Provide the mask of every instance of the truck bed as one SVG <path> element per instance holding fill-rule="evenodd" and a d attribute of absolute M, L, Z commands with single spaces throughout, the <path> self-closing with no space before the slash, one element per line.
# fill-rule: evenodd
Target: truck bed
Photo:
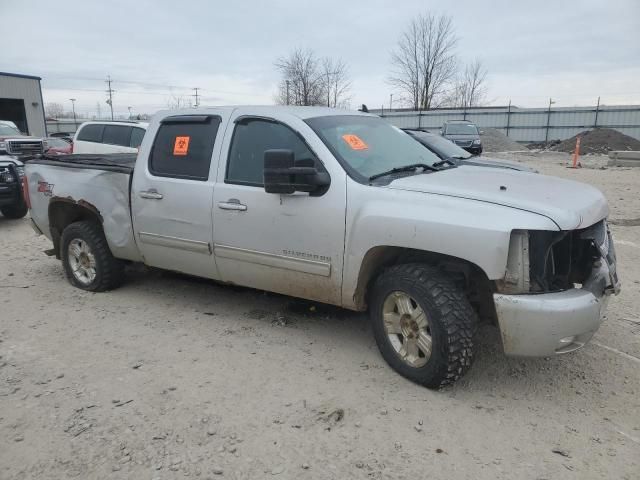
<path fill-rule="evenodd" d="M 49 238 L 54 238 L 49 224 L 52 205 L 61 203 L 76 205 L 95 213 L 102 225 L 112 253 L 119 258 L 135 261 L 141 260 L 134 239 L 130 208 L 130 187 L 136 154 L 79 154 L 71 155 L 45 156 L 29 159 L 24 163 L 29 186 L 28 190 L 31 203 L 31 218 L 38 228 Z"/>
<path fill-rule="evenodd" d="M 132 153 L 121 153 L 117 154 L 82 154 L 60 155 L 45 155 L 28 160 L 28 164 L 36 164 L 56 166 L 60 167 L 101 170 L 130 174 L 133 172 L 137 155 Z"/>

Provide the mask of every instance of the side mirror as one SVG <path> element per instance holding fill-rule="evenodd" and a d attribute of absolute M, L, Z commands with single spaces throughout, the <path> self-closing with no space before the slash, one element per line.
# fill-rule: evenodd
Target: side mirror
<path fill-rule="evenodd" d="M 323 194 L 330 184 L 330 178 L 328 174 L 324 172 L 318 172 L 313 159 L 301 159 L 296 162 L 293 151 L 284 149 L 275 149 L 265 151 L 264 156 L 264 188 L 267 193 L 291 194 L 297 191 L 308 192 L 313 195 Z"/>

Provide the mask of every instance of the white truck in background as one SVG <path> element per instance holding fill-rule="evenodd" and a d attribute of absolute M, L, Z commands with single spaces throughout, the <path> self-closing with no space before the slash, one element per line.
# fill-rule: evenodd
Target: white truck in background
<path fill-rule="evenodd" d="M 383 357 L 399 374 L 433 389 L 457 380 L 471 365 L 474 355 L 474 336 L 479 322 L 491 322 L 499 327 L 506 355 L 545 356 L 570 352 L 586 344 L 600 325 L 610 295 L 619 291 L 614 248 L 607 225 L 608 203 L 599 191 L 587 185 L 528 172 L 451 164 L 375 115 L 314 107 L 222 107 L 157 113 L 150 125 L 137 155 L 75 155 L 29 161 L 26 167 L 28 196 L 34 228 L 49 238 L 70 282 L 78 288 L 93 291 L 109 290 L 121 284 L 125 265 L 132 262 L 335 305 L 370 314 L 374 335 Z"/>

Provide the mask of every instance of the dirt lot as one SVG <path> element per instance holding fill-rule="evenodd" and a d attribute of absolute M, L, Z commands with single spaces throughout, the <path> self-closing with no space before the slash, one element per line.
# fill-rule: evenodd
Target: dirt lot
<path fill-rule="evenodd" d="M 640 169 L 598 169 L 605 161 L 597 156 L 583 161 L 589 168 L 568 170 L 566 154 L 511 154 L 505 157 L 524 161 L 547 173 L 591 183 L 604 191 L 610 201 L 623 293 L 611 302 L 608 318 L 590 345 L 565 357 L 524 361 L 501 356 L 499 334 L 488 326 L 480 333 L 478 358 L 470 374 L 454 386 L 437 393 L 412 384 L 391 371 L 380 357 L 365 316 L 283 297 L 140 269 L 131 273 L 123 289 L 95 295 L 72 288 L 64 279 L 60 262 L 41 253 L 50 246 L 44 237 L 35 237 L 27 221 L 0 221 L 0 479 L 62 478 L 165 479 L 181 478 L 438 479 L 531 479 L 640 478 L 640 220 Z"/>

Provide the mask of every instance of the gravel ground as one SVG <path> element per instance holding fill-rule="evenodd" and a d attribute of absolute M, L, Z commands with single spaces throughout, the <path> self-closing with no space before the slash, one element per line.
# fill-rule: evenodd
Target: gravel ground
<path fill-rule="evenodd" d="M 509 152 L 524 151 L 528 150 L 527 146 L 523 144 L 520 144 L 504 134 L 500 130 L 493 128 L 483 128 L 481 138 L 484 152 Z"/>
<path fill-rule="evenodd" d="M 12 221 L 0 218 L 0 446 L 0 479 L 131 479 L 217 478 L 372 479 L 513 479 L 640 478 L 640 227 L 613 225 L 624 292 L 611 302 L 609 315 L 593 342 L 580 351 L 559 358 L 528 360 L 508 359 L 501 355 L 499 336 L 491 326 L 480 331 L 478 359 L 470 373 L 455 385 L 437 393 L 414 385 L 391 371 L 381 359 L 364 315 L 287 298 L 139 268 L 130 273 L 127 284 L 114 292 L 93 294 L 74 289 L 64 280 L 60 262 L 41 254 L 51 245 L 42 237 L 35 237 L 26 220 Z M 611 219 L 628 221 L 640 218 L 640 169 L 599 169 L 607 160 L 599 157 L 582 159 L 586 169 L 567 170 L 568 154 L 501 155 L 530 164 L 546 173 L 588 182 L 603 190 L 612 205 Z"/>

